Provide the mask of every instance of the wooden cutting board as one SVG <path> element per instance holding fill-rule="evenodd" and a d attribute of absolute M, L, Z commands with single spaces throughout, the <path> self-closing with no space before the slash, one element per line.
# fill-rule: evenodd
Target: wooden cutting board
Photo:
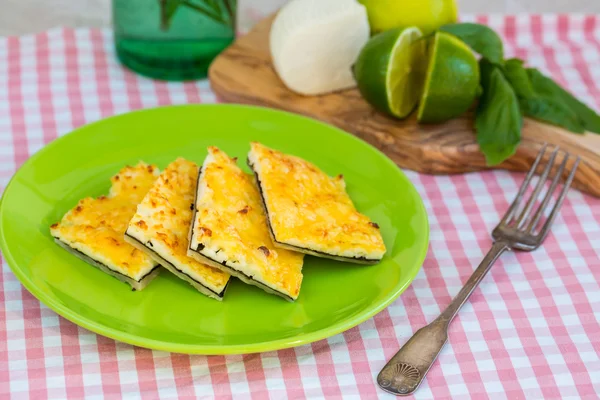
<path fill-rule="evenodd" d="M 473 117 L 470 113 L 446 123 L 434 125 L 419 125 L 414 117 L 401 121 L 390 118 L 376 111 L 362 99 L 358 91 L 354 89 L 326 95 L 308 97 L 295 94 L 286 88 L 276 74 L 272 66 L 269 50 L 269 32 L 273 16 L 258 23 L 249 34 L 240 38 L 216 58 L 209 70 L 210 86 L 222 101 L 268 106 L 306 115 L 334 125 L 352 133 L 380 149 L 401 167 L 428 174 L 447 174 L 477 171 L 488 168 L 476 142 L 473 127 Z M 557 145 L 573 154 L 580 156 L 582 161 L 575 178 L 574 187 L 600 198 L 600 135 L 593 134 L 577 135 L 558 128 L 527 119 L 523 131 L 523 140 L 515 155 L 496 168 L 520 171 L 527 171 L 544 142 Z"/>

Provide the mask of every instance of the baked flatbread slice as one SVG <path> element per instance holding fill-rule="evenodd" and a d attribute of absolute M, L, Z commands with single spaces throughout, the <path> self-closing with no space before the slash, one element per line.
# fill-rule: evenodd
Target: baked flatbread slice
<path fill-rule="evenodd" d="M 112 276 L 130 285 L 133 290 L 142 290 L 160 271 L 158 262 L 125 241 L 123 236 L 129 221 L 135 213 L 137 206 L 154 183 L 159 173 L 157 166 L 141 162 L 134 167 L 128 166 L 111 178 L 112 184 L 109 195 L 96 198 L 84 198 L 72 209 L 65 214 L 61 221 L 52 225 L 50 231 L 56 242 L 68 251 Z"/>
<path fill-rule="evenodd" d="M 248 163 L 255 174 L 262 202 L 268 216 L 269 227 L 275 247 L 302 252 L 316 256 L 357 263 L 372 264 L 380 261 L 386 250 L 378 225 L 356 210 L 347 193 L 343 176 L 330 177 L 314 165 L 303 159 L 271 149 L 259 143 L 253 142 L 248 157 Z"/>
<path fill-rule="evenodd" d="M 298 297 L 302 280 L 303 254 L 275 247 L 269 233 L 266 217 L 261 204 L 261 199 L 252 176 L 244 172 L 236 165 L 236 161 L 215 147 L 210 147 L 198 178 L 195 213 L 192 225 L 188 254 L 199 261 L 219 268 L 249 284 L 254 285 L 292 301 Z"/>
<path fill-rule="evenodd" d="M 203 294 L 218 300 L 222 300 L 229 280 L 229 274 L 220 270 L 199 262 L 187 255 L 188 243 L 188 236 L 193 215 L 192 211 L 196 189 L 196 182 L 198 174 L 198 166 L 194 163 L 180 158 L 167 166 L 138 206 L 135 214 L 129 223 L 125 236 L 126 241 L 150 256 L 164 267 L 181 279 L 187 282 Z"/>

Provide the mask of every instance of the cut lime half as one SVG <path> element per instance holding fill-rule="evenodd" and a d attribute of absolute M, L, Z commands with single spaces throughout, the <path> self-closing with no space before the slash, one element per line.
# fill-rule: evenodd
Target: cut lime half
<path fill-rule="evenodd" d="M 381 33 L 370 39 L 361 52 L 354 67 L 355 75 L 358 87 L 363 97 L 378 110 L 392 115 L 398 118 L 403 118 L 412 112 L 420 98 L 426 66 L 426 41 L 422 39 L 422 32 L 416 26 L 403 29 L 395 29 Z"/>
<path fill-rule="evenodd" d="M 417 115 L 418 122 L 427 123 L 437 123 L 446 121 L 459 116 L 469 109 L 476 97 L 479 89 L 479 67 L 476 57 L 468 46 L 455 36 L 442 32 L 438 32 L 434 35 L 433 42 L 430 46 L 430 53 L 423 91 Z"/>

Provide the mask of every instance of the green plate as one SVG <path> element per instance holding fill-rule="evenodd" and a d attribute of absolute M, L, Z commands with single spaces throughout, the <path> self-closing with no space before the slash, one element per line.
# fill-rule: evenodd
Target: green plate
<path fill-rule="evenodd" d="M 145 110 L 110 118 L 81 128 L 53 142 L 29 159 L 15 175 L 6 189 L 0 207 L 0 244 L 6 260 L 22 284 L 42 302 L 62 316 L 96 333 L 139 346 L 181 353 L 222 354 L 260 352 L 305 344 L 339 333 L 360 323 L 385 308 L 405 290 L 419 270 L 428 247 L 428 221 L 422 201 L 414 187 L 396 165 L 377 150 L 343 131 L 310 119 L 270 109 L 232 105 L 188 105 Z M 58 220 L 83 197 L 106 194 L 110 185 L 109 178 L 125 165 L 144 160 L 163 168 L 179 155 L 202 164 L 208 145 L 217 146 L 244 164 L 250 141 L 259 141 L 276 149 L 302 157 L 316 164 L 330 175 L 344 173 L 349 193 L 357 208 L 379 224 L 387 247 L 387 254 L 381 263 L 369 267 L 306 256 L 304 270 L 304 279 L 298 301 L 291 303 L 234 279 L 222 303 L 208 298 L 165 271 L 142 292 L 132 292 L 127 285 L 86 264 L 56 245 L 49 234 L 49 226 Z"/>

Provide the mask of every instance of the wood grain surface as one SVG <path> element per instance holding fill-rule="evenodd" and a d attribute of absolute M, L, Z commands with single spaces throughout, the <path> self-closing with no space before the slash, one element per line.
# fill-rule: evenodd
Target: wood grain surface
<path fill-rule="evenodd" d="M 471 172 L 488 168 L 475 140 L 472 113 L 439 125 L 419 125 L 413 117 L 400 121 L 388 117 L 376 111 L 363 100 L 356 89 L 320 96 L 309 97 L 295 94 L 285 87 L 272 68 L 268 44 L 268 34 L 272 20 L 270 16 L 256 25 L 250 33 L 240 38 L 214 61 L 209 72 L 211 87 L 222 101 L 268 106 L 306 115 L 334 125 L 354 134 L 381 150 L 401 167 L 428 174 L 447 174 Z M 528 170 L 537 153 L 544 143 L 557 145 L 572 154 L 580 156 L 582 161 L 574 181 L 574 187 L 600 198 L 600 135 L 590 134 L 578 135 L 567 132 L 559 128 L 527 119 L 523 131 L 523 140 L 515 155 L 495 168 L 522 171 Z M 571 156 L 570 163 L 575 159 Z"/>

